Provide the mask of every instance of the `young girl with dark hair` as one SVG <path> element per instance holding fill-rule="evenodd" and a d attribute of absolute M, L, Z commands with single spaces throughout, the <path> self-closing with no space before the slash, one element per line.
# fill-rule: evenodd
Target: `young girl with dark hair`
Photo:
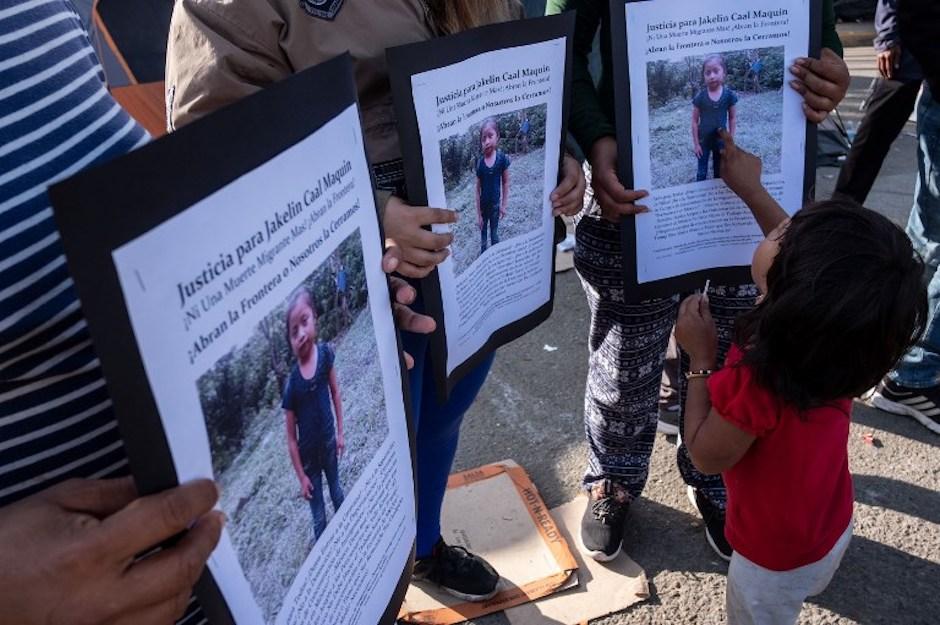
<path fill-rule="evenodd" d="M 500 136 L 499 125 L 495 118 L 488 118 L 481 124 L 480 132 L 481 156 L 477 159 L 476 170 L 477 181 L 476 188 L 476 202 L 478 226 L 481 232 L 481 254 L 491 245 L 496 245 L 499 241 L 498 229 L 499 221 L 505 216 L 509 193 L 509 176 L 510 158 L 498 148 Z"/>
<path fill-rule="evenodd" d="M 300 485 L 300 494 L 310 504 L 315 538 L 319 539 L 327 527 L 326 513 L 321 474 L 325 476 L 335 515 L 346 498 L 339 480 L 339 461 L 345 450 L 343 407 L 334 363 L 336 355 L 333 346 L 318 340 L 318 315 L 313 297 L 308 288 L 302 286 L 295 290 L 289 298 L 285 321 L 287 343 L 296 359 L 282 396 L 282 407 L 285 412 L 287 446 L 293 468 Z"/>
<path fill-rule="evenodd" d="M 691 126 L 694 152 L 698 160 L 696 180 L 701 182 L 707 178 L 708 163 L 711 157 L 713 164 L 714 178 L 720 178 L 720 159 L 718 129 L 727 129 L 731 136 L 735 136 L 737 115 L 736 108 L 738 97 L 734 91 L 725 85 L 727 74 L 727 64 L 720 54 L 711 54 L 703 60 L 701 75 L 703 86 L 692 101 L 693 106 Z"/>
<path fill-rule="evenodd" d="M 849 201 L 825 201 L 800 210 L 790 219 L 760 184 L 760 159 L 737 148 L 729 134 L 723 131 L 723 178 L 751 209 L 766 237 L 755 251 L 751 274 L 762 294 L 755 308 L 738 319 L 735 338 L 722 369 L 717 372 L 717 337 L 706 294 L 691 296 L 681 303 L 676 330 L 677 340 L 692 360 L 685 409 L 685 441 L 693 464 L 705 474 L 722 474 L 727 490 L 725 534 L 734 551 L 727 578 L 726 607 L 729 624 L 796 623 L 804 600 L 823 591 L 835 573 L 852 535 L 853 492 L 847 450 L 852 399 L 874 385 L 921 335 L 927 320 L 926 296 L 921 283 L 923 264 L 903 232 L 883 216 Z"/>
<path fill-rule="evenodd" d="M 583 406 L 587 459 L 582 485 L 589 496 L 582 519 L 580 541 L 584 551 L 596 560 L 608 561 L 618 556 L 625 535 L 643 536 L 655 530 L 625 532 L 628 524 L 643 524 L 642 518 L 628 519 L 629 507 L 641 496 L 647 480 L 656 437 L 659 393 L 664 357 L 679 305 L 679 294 L 638 301 L 624 277 L 621 218 L 647 212 L 641 201 L 649 192 L 624 188 L 617 176 L 618 154 L 614 125 L 615 109 L 612 42 L 613 25 L 608 0 L 547 0 L 546 12 L 576 11 L 573 60 L 572 102 L 569 129 L 587 157 L 593 194 L 577 222 L 574 261 L 591 313 L 587 381 Z M 789 70 L 795 77 L 789 85 L 800 94 L 806 119 L 817 124 L 842 100 L 849 83 L 848 68 L 840 58 L 841 46 L 836 31 L 832 0 L 822 0 L 822 51 L 819 59 L 798 58 Z M 724 537 L 725 490 L 721 477 L 701 474 L 689 459 L 681 409 L 678 426 L 681 435 L 676 453 L 677 465 L 693 507 L 702 517 L 706 542 L 722 559 L 729 560 L 732 551 Z M 735 318 L 752 307 L 757 291 L 753 284 L 713 285 L 711 309 L 719 329 L 719 360 L 728 349 Z M 593 79 L 589 57 L 598 37 L 601 61 L 599 83 Z M 684 379 L 680 376 L 679 397 L 685 397 Z M 680 358 L 680 371 L 688 370 L 685 355 Z"/>

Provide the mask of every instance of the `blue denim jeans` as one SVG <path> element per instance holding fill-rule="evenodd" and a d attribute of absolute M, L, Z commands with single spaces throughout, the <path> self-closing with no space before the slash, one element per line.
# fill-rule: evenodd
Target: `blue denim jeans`
<path fill-rule="evenodd" d="M 696 181 L 703 181 L 707 179 L 709 158 L 711 158 L 713 163 L 713 171 L 715 180 L 720 178 L 720 163 L 721 157 L 719 140 L 716 135 L 713 133 L 700 142 L 700 146 L 702 150 L 702 156 L 697 159 L 697 172 Z"/>
<path fill-rule="evenodd" d="M 460 429 L 464 415 L 474 402 L 486 379 L 496 354 L 491 354 L 456 384 L 444 404 L 438 402 L 430 351 L 429 335 L 401 332 L 402 348 L 414 358 L 414 366 L 408 373 L 412 413 L 416 442 L 417 524 L 416 557 L 420 559 L 429 556 L 441 535 L 441 515 L 444 496 L 458 445 Z M 418 296 L 411 308 L 417 312 L 424 312 L 423 296 L 418 290 Z"/>
<path fill-rule="evenodd" d="M 500 211 L 498 205 L 494 207 L 483 207 L 481 211 L 482 216 L 481 237 L 481 254 L 488 248 L 488 231 L 489 237 L 490 245 L 495 245 L 499 242 L 498 227 Z"/>
<path fill-rule="evenodd" d="M 301 456 L 305 473 L 312 483 L 311 498 L 309 502 L 313 519 L 315 538 L 319 539 L 327 525 L 321 473 L 325 474 L 334 512 L 338 511 L 344 500 L 344 494 L 339 481 L 337 450 L 335 437 L 311 449 L 301 450 Z"/>
<path fill-rule="evenodd" d="M 907 232 L 915 248 L 922 256 L 926 266 L 925 281 L 927 288 L 930 317 L 926 331 L 920 343 L 909 351 L 890 375 L 890 379 L 902 385 L 914 388 L 924 388 L 940 384 L 940 270 L 940 165 L 940 102 L 932 96 L 926 82 L 918 106 L 918 143 L 917 158 L 918 170 L 914 193 L 914 201 L 907 228 Z"/>

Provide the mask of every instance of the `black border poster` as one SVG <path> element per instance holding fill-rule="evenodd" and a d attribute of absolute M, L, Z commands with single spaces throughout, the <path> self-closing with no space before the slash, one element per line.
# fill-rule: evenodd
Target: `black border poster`
<path fill-rule="evenodd" d="M 383 240 L 364 149 L 351 60 L 347 55 L 307 70 L 121 158 L 55 185 L 50 191 L 63 244 L 113 400 L 133 473 L 142 493 L 152 493 L 198 477 L 213 477 L 221 486 L 220 507 L 229 520 L 196 591 L 211 623 L 372 625 L 393 622 L 410 578 L 415 530 L 412 440 L 401 357 L 389 297 L 388 277 L 381 271 Z"/>
<path fill-rule="evenodd" d="M 626 189 L 647 189 L 651 195 L 641 201 L 651 212 L 623 218 L 621 232 L 626 299 L 638 301 L 701 289 L 707 278 L 715 285 L 749 284 L 751 255 L 762 236 L 749 210 L 714 174 L 715 153 L 721 147 L 714 134 L 694 140 L 714 124 L 729 128 L 734 117 L 735 139 L 740 146 L 763 157 L 763 183 L 789 214 L 795 213 L 811 195 L 815 182 L 816 127 L 806 120 L 801 108 L 802 97 L 789 86 L 789 67 L 797 57 L 819 56 L 821 36 L 821 0 L 756 0 L 745 3 L 729 3 L 723 0 L 700 0 L 692 4 L 663 0 L 610 0 L 619 177 Z M 706 62 L 724 69 L 719 101 L 709 100 L 703 75 Z M 711 106 L 727 111 L 733 100 L 733 115 L 723 120 L 706 120 Z"/>
<path fill-rule="evenodd" d="M 456 225 L 434 225 L 434 232 L 454 232 L 449 257 L 421 284 L 426 308 L 439 324 L 431 340 L 432 361 L 439 394 L 445 397 L 456 382 L 497 348 L 530 331 L 549 316 L 553 307 L 555 222 L 549 196 L 556 185 L 565 142 L 574 16 L 570 14 L 491 25 L 436 40 L 389 49 L 387 53 L 410 204 L 422 206 L 430 205 L 457 211 Z"/>

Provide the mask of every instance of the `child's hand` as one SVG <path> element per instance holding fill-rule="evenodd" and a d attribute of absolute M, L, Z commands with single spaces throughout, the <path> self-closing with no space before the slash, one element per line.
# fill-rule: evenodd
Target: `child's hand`
<path fill-rule="evenodd" d="M 591 183 L 594 195 L 601 209 L 602 215 L 606 220 L 618 224 L 623 216 L 645 213 L 650 210 L 645 206 L 633 203 L 649 195 L 646 190 L 627 190 L 621 183 L 617 175 L 617 150 L 616 141 L 611 137 L 603 137 L 596 141 L 592 148 L 589 160 L 592 166 L 592 178 Z"/>
<path fill-rule="evenodd" d="M 756 193 L 762 191 L 763 187 L 760 179 L 762 166 L 760 158 L 736 146 L 732 135 L 723 129 L 719 129 L 719 135 L 725 146 L 721 151 L 721 176 L 729 188 L 746 202 Z"/>
<path fill-rule="evenodd" d="M 563 160 L 561 170 L 561 181 L 551 194 L 550 198 L 552 202 L 553 216 L 569 216 L 574 215 L 581 211 L 586 187 L 586 181 L 580 163 L 571 156 L 566 154 Z"/>
<path fill-rule="evenodd" d="M 312 493 L 313 485 L 311 481 L 308 476 L 304 475 L 301 479 L 301 497 L 309 501 L 312 497 Z"/>
<path fill-rule="evenodd" d="M 345 450 L 345 438 L 343 433 L 338 433 L 336 439 L 336 448 L 337 458 L 340 459 L 343 457 Z"/>
<path fill-rule="evenodd" d="M 700 144 L 696 143 L 694 146 L 694 151 L 695 155 L 697 158 L 701 158 L 703 154 L 703 150 Z"/>
<path fill-rule="evenodd" d="M 455 223 L 458 217 L 454 211 L 428 207 L 418 207 L 409 205 L 393 195 L 386 203 L 383 220 L 385 230 L 387 247 L 396 246 L 400 248 L 402 258 L 397 271 L 405 276 L 413 278 L 424 278 L 449 255 L 448 247 L 453 241 L 453 233 L 439 234 L 428 231 L 423 227 L 433 224 L 442 224 Z"/>
<path fill-rule="evenodd" d="M 505 218 L 506 212 L 506 205 L 502 202 L 499 209 L 499 215 L 500 219 L 501 219 Z"/>
<path fill-rule="evenodd" d="M 707 296 L 699 295 L 692 295 L 684 300 L 680 305 L 675 332 L 677 342 L 690 357 L 692 369 L 711 369 L 715 366 L 717 350 L 717 335 L 715 323 L 710 313 Z"/>

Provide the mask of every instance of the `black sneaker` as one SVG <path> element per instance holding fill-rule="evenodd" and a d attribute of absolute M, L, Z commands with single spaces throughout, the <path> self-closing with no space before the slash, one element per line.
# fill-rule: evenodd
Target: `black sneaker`
<path fill-rule="evenodd" d="M 459 546 L 451 546 L 444 543 L 443 539 L 439 539 L 432 551 L 432 555 L 417 561 L 413 573 L 413 580 L 433 582 L 450 594 L 464 600 L 474 602 L 485 601 L 496 594 L 500 576 L 487 561 Z"/>
<path fill-rule="evenodd" d="M 687 486 L 687 493 L 689 500 L 702 517 L 705 525 L 705 534 L 707 542 L 717 555 L 726 561 L 730 561 L 733 551 L 724 534 L 725 512 L 716 506 L 697 490 L 691 486 Z"/>
<path fill-rule="evenodd" d="M 912 388 L 900 385 L 886 378 L 878 385 L 871 398 L 871 404 L 880 409 L 894 414 L 911 416 L 934 433 L 940 434 L 940 385 L 926 388 Z"/>
<path fill-rule="evenodd" d="M 620 554 L 624 528 L 624 521 L 631 497 L 624 487 L 609 480 L 600 480 L 591 486 L 587 505 L 581 523 L 581 540 L 584 553 L 599 562 L 608 562 Z"/>

